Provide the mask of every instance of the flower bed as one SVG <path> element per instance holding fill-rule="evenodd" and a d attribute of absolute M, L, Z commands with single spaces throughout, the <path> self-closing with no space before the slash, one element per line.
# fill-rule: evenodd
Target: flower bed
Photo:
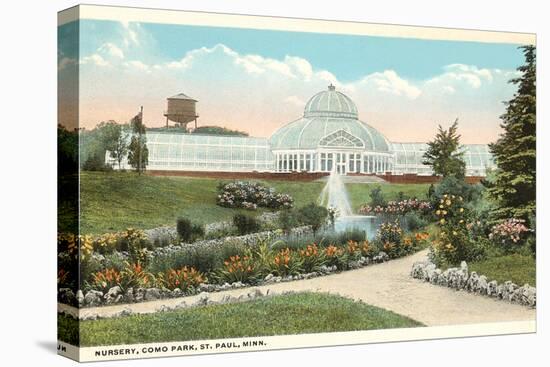
<path fill-rule="evenodd" d="M 274 209 L 287 209 L 292 208 L 294 200 L 290 195 L 286 194 L 278 193 L 272 188 L 268 187 L 256 182 L 237 181 L 221 185 L 218 188 L 217 204 L 224 207 L 235 208 L 242 208 L 251 210 L 255 210 L 259 207 Z"/>
<path fill-rule="evenodd" d="M 156 249 L 148 252 L 149 257 L 143 258 L 147 265 L 143 266 L 140 259 L 136 260 L 128 254 L 120 254 L 125 260 L 123 269 L 117 269 L 107 266 L 90 274 L 84 288 L 76 292 L 66 287 L 60 287 L 58 301 L 82 307 L 90 307 L 107 304 L 137 302 L 195 294 L 204 291 L 210 292 L 261 284 L 311 278 L 389 260 L 390 256 L 381 250 L 378 245 L 365 241 L 358 242 L 351 240 L 344 244 L 333 244 L 319 245 L 315 243 L 308 243 L 299 248 L 280 247 L 285 244 L 274 240 L 268 233 L 263 236 L 243 236 L 249 241 L 247 246 L 237 248 L 239 252 L 228 256 L 221 264 L 215 265 L 208 271 L 203 271 L 193 266 L 184 265 L 174 268 L 171 261 L 179 261 L 195 249 L 201 249 L 206 253 L 231 253 L 235 248 L 224 248 L 224 244 L 219 242 L 213 247 L 199 247 L 197 243 Z M 392 253 L 392 258 L 403 256 L 419 248 L 422 241 L 426 241 L 426 234 L 418 233 L 405 236 L 397 247 L 404 246 L 408 249 Z M 101 265 L 108 259 L 100 254 L 92 254 L 88 260 L 96 259 Z M 156 264 L 167 265 L 163 271 L 152 271 Z M 209 262 L 200 258 L 199 266 Z M 270 238 L 272 242 L 268 245 Z"/>
<path fill-rule="evenodd" d="M 403 215 L 409 212 L 419 211 L 420 212 L 426 212 L 430 210 L 431 206 L 430 202 L 416 199 L 405 199 L 407 200 L 395 201 L 390 201 L 385 205 L 381 206 L 381 205 L 372 206 L 367 204 L 362 204 L 358 211 L 360 214 L 367 215 L 378 215 L 382 214 L 395 215 Z"/>

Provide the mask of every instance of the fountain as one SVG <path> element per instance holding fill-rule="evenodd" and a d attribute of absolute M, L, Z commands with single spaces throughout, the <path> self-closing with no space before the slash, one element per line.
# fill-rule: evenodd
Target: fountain
<path fill-rule="evenodd" d="M 356 229 L 365 231 L 368 239 L 372 239 L 375 235 L 380 221 L 376 216 L 369 216 L 353 214 L 345 186 L 341 176 L 334 168 L 327 181 L 327 183 L 323 189 L 320 196 L 320 203 L 328 208 L 336 209 L 337 215 L 334 226 L 335 232 L 342 232 L 348 230 Z"/>

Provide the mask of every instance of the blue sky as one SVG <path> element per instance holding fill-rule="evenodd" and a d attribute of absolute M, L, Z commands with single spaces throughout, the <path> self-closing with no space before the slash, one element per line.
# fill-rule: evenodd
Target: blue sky
<path fill-rule="evenodd" d="M 258 30 L 90 20 L 81 21 L 79 66 L 80 70 L 81 125 L 91 127 L 103 120 L 127 121 L 141 104 L 148 112 L 150 126 L 162 125 L 166 97 L 181 92 L 191 95 L 199 100 L 200 121 L 204 124 L 216 124 L 248 131 L 253 135 L 268 136 L 279 127 L 299 117 L 307 100 L 331 82 L 356 102 L 361 119 L 382 131 L 392 141 L 426 141 L 432 136 L 437 124 L 448 125 L 458 117 L 464 142 L 479 143 L 495 140 L 499 132 L 499 117 L 504 111 L 502 102 L 513 96 L 514 87 L 507 82 L 517 75 L 516 69 L 522 62 L 522 54 L 515 44 L 424 40 L 416 39 Z M 71 64 L 77 65 L 75 52 L 62 41 L 71 25 L 60 27 L 60 74 Z"/>
<path fill-rule="evenodd" d="M 329 70 L 344 82 L 353 80 L 370 73 L 391 68 L 403 76 L 414 79 L 424 79 L 439 73 L 445 65 L 458 63 L 478 66 L 484 68 L 514 69 L 522 63 L 522 55 L 515 44 L 507 44 L 430 40 L 349 35 L 278 31 L 198 26 L 142 23 L 142 28 L 154 39 L 155 57 L 167 59 L 179 59 L 188 51 L 202 47 L 211 47 L 221 43 L 242 54 L 256 54 L 277 59 L 283 58 L 287 55 L 299 56 L 306 59 L 316 68 Z M 116 22 L 92 20 L 84 20 L 82 24 L 82 32 L 94 32 L 95 37 L 84 37 L 82 46 L 83 54 L 94 50 L 118 28 Z"/>

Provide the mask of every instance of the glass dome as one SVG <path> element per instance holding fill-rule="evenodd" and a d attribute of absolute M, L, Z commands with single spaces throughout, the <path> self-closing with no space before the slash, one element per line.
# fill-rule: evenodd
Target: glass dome
<path fill-rule="evenodd" d="M 291 149 L 304 150 L 310 150 L 328 146 L 359 149 L 367 151 L 390 152 L 391 147 L 387 139 L 379 132 L 368 124 L 359 120 L 356 105 L 348 96 L 335 90 L 335 86 L 329 85 L 328 90 L 315 94 L 306 104 L 303 117 L 287 124 L 276 131 L 270 138 L 270 143 L 272 150 L 286 150 Z"/>
<path fill-rule="evenodd" d="M 335 90 L 335 87 L 331 84 L 326 91 L 322 91 L 314 95 L 307 103 L 304 110 L 304 117 L 339 117 L 357 119 L 358 117 L 356 105 L 349 97 L 342 93 Z"/>

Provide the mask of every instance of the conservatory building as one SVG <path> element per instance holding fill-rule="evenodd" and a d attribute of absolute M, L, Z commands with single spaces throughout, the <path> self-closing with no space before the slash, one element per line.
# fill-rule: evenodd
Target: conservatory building
<path fill-rule="evenodd" d="M 347 96 L 330 85 L 327 89 L 316 94 L 308 101 L 300 118 L 284 125 L 272 134 L 271 138 L 194 134 L 181 131 L 162 131 L 148 130 L 146 135 L 149 154 L 147 169 L 162 171 L 294 172 L 330 172 L 335 171 L 341 174 L 407 174 L 432 175 L 431 167 L 423 164 L 423 156 L 427 148 L 427 143 L 409 143 L 389 142 L 384 135 L 368 124 L 360 120 L 355 103 Z M 462 145 L 464 160 L 466 164 L 466 176 L 484 176 L 488 168 L 494 167 L 493 159 L 486 144 Z M 118 166 L 107 151 L 106 160 L 118 169 Z M 128 168 L 124 161 L 121 168 Z"/>
<path fill-rule="evenodd" d="M 297 171 L 320 172 L 330 172 L 334 170 L 340 174 L 355 173 L 384 173 L 392 170 L 393 162 L 393 156 L 390 143 L 380 132 L 359 119 L 356 105 L 351 99 L 330 85 L 327 90 L 317 93 L 307 103 L 302 117 L 283 126 L 272 135 L 269 141 L 275 161 L 274 171 L 279 172 Z"/>

